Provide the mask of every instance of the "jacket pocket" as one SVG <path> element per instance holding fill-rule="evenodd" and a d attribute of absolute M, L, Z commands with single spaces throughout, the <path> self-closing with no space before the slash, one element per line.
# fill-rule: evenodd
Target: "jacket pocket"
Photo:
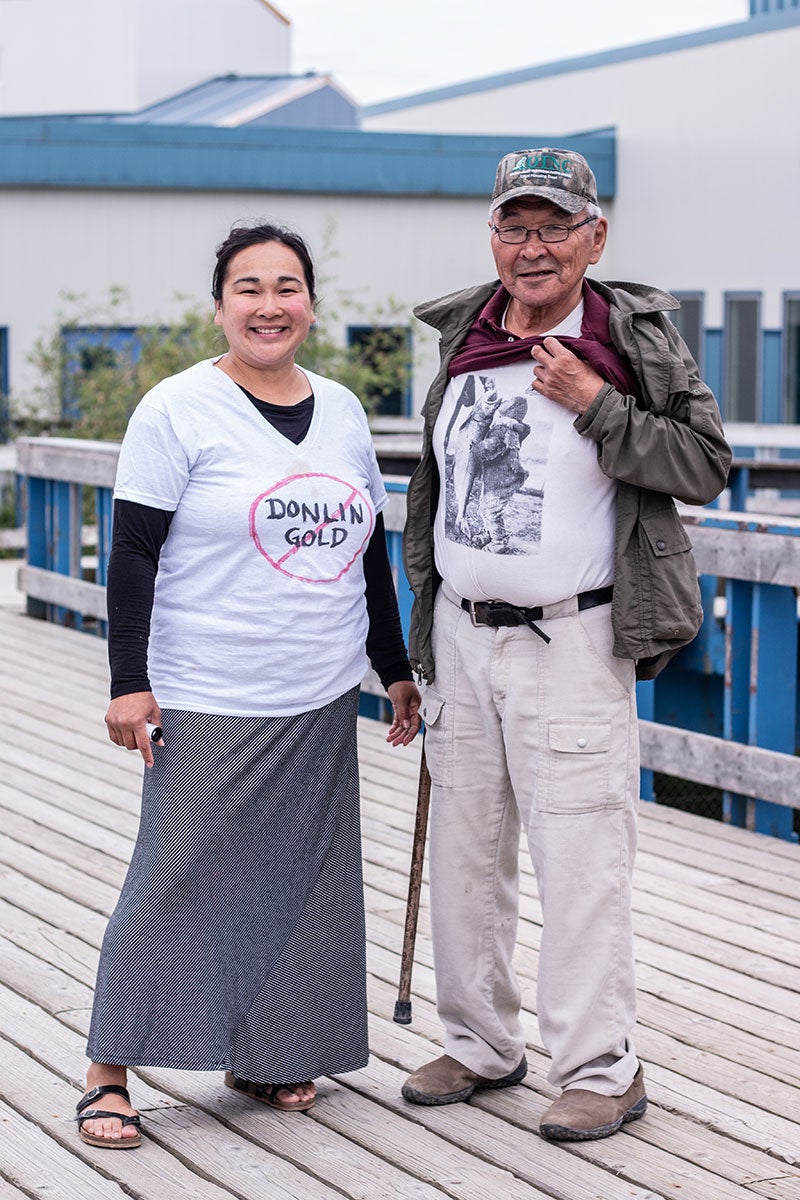
<path fill-rule="evenodd" d="M 702 620 L 702 609 L 696 567 L 691 542 L 674 508 L 666 508 L 641 517 L 640 524 L 641 533 L 640 548 L 646 560 L 650 587 L 642 592 L 643 600 L 648 593 L 651 608 L 649 624 L 654 638 L 671 642 L 689 641 L 694 637 Z"/>
<path fill-rule="evenodd" d="M 448 710 L 445 698 L 427 684 L 422 689 L 421 713 L 425 728 L 425 745 L 426 759 L 432 783 L 442 787 L 451 787 L 453 780 L 453 734 L 449 727 Z"/>
<path fill-rule="evenodd" d="M 539 805 L 541 812 L 572 814 L 622 807 L 625 801 L 624 779 L 627 760 L 622 742 L 623 754 L 613 743 L 611 720 L 583 719 L 550 720 L 547 727 L 546 770 L 546 786 Z M 612 765 L 618 778 L 612 780 Z"/>

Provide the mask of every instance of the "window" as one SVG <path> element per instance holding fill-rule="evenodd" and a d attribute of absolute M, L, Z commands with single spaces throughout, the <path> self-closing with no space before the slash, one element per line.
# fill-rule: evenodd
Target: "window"
<path fill-rule="evenodd" d="M 0 443 L 7 442 L 10 435 L 9 422 L 8 389 L 9 383 L 8 360 L 8 329 L 0 326 Z"/>
<path fill-rule="evenodd" d="M 61 330 L 64 359 L 62 382 L 62 415 L 71 418 L 79 416 L 76 383 L 77 377 L 87 375 L 97 368 L 113 366 L 122 358 L 134 362 L 138 360 L 141 340 L 141 331 L 135 327 L 93 326 L 68 326 Z"/>
<path fill-rule="evenodd" d="M 369 380 L 365 388 L 366 393 L 362 398 L 368 403 L 371 413 L 394 416 L 408 416 L 411 410 L 411 332 L 407 326 L 348 326 L 348 346 L 357 351 L 359 359 L 368 372 Z"/>
<path fill-rule="evenodd" d="M 674 297 L 681 302 L 681 309 L 668 314 L 672 322 L 687 345 L 701 372 L 703 371 L 703 349 L 704 335 L 703 316 L 704 292 L 673 292 Z"/>
<path fill-rule="evenodd" d="M 800 293 L 784 293 L 783 345 L 783 405 L 784 419 L 787 423 L 800 424 Z"/>
<path fill-rule="evenodd" d="M 760 375 L 761 365 L 760 342 L 761 335 L 760 320 L 760 294 L 738 294 L 730 293 L 725 296 L 724 363 L 724 414 L 727 421 L 756 422 L 760 414 Z"/>
<path fill-rule="evenodd" d="M 750 16 L 756 16 L 778 12 L 794 8 L 800 7 L 800 0 L 750 0 Z"/>

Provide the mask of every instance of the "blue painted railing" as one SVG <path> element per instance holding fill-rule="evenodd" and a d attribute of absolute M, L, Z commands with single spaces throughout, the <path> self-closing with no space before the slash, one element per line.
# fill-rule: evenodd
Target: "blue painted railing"
<path fill-rule="evenodd" d="M 697 640 L 678 655 L 657 680 L 637 686 L 643 738 L 642 796 L 653 800 L 653 771 L 723 787 L 725 820 L 776 836 L 797 841 L 794 811 L 800 804 L 800 774 L 791 774 L 798 767 L 798 617 L 796 588 L 800 585 L 800 520 L 706 509 L 685 510 L 683 517 L 696 548 L 706 619 Z M 18 445 L 18 462 L 26 499 L 28 559 L 19 576 L 30 614 L 105 635 L 105 581 L 111 534 L 112 491 L 118 446 L 63 439 L 22 439 Z M 390 499 L 385 514 L 389 555 L 396 581 L 403 629 L 408 632 L 412 598 L 403 568 L 401 547 L 407 480 L 391 476 L 385 480 Z M 675 733 L 686 731 L 689 750 L 709 759 L 694 772 L 675 749 Z M 86 524 L 95 523 L 94 553 L 86 559 Z M 90 515 L 85 511 L 85 489 L 94 489 Z"/>

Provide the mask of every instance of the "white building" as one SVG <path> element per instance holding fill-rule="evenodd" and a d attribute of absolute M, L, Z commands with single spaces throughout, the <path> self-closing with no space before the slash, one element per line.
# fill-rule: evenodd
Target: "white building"
<path fill-rule="evenodd" d="M 390 300 L 406 314 L 417 301 L 493 275 L 493 267 L 486 230 L 487 201 L 497 161 L 509 147 L 507 138 L 365 134 L 357 129 L 145 124 L 48 118 L 0 118 L 0 260 L 4 265 L 0 302 L 0 351 L 4 340 L 11 395 L 21 399 L 37 382 L 28 358 L 35 341 L 65 309 L 63 293 L 80 294 L 96 305 L 107 298 L 110 285 L 125 288 L 130 305 L 118 314 L 121 325 L 149 324 L 178 315 L 190 300 L 209 304 L 214 251 L 232 224 L 243 219 L 269 219 L 289 224 L 306 237 L 318 260 L 323 307 L 337 311 L 341 334 L 377 319 Z M 609 200 L 613 183 L 613 136 L 569 138 L 569 144 L 593 160 Z M 419 404 L 433 364 L 434 348 L 419 360 L 414 392 Z M 345 310 L 339 298 L 345 291 L 354 302 Z"/>
<path fill-rule="evenodd" d="M 218 74 L 287 74 L 290 70 L 290 23 L 268 0 L 0 0 L 0 115 L 132 112 Z"/>
<path fill-rule="evenodd" d="M 637 279 L 670 288 L 686 301 L 680 320 L 730 418 L 800 421 L 800 242 L 791 222 L 800 176 L 797 127 L 800 104 L 800 0 L 753 0 L 754 16 L 733 25 L 505 75 L 372 106 L 359 116 L 351 99 L 327 76 L 287 76 L 289 27 L 264 0 L 192 0 L 192 54 L 181 53 L 178 18 L 190 0 L 0 0 L 0 208 L 0 387 L 21 398 L 36 382 L 28 360 L 34 341 L 57 321 L 63 291 L 101 303 L 111 286 L 124 287 L 130 299 L 123 324 L 133 326 L 173 315 L 189 300 L 207 301 L 214 249 L 235 220 L 277 217 L 298 229 L 322 258 L 323 304 L 345 289 L 364 309 L 339 312 L 340 329 L 369 322 L 390 297 L 406 312 L 417 302 L 493 276 L 486 217 L 496 162 L 507 151 L 537 145 L 563 145 L 586 154 L 596 173 L 613 232 L 598 276 Z M 56 97 L 53 91 L 23 92 L 22 16 L 38 9 L 124 16 L 151 33 L 133 40 L 116 79 L 94 79 L 110 56 L 93 51 L 73 74 Z M 414 332 L 421 346 L 413 389 L 413 409 L 421 404 L 436 348 Z M 59 55 L 49 42 L 66 34 L 54 16 L 47 33 L 47 63 Z M 99 21 L 109 45 L 120 31 Z M 243 32 L 239 46 L 225 40 L 233 27 Z M 159 33 L 146 23 L 160 14 Z"/>
<path fill-rule="evenodd" d="M 714 387 L 724 394 L 728 418 L 800 422 L 800 239 L 792 218 L 800 190 L 800 6 L 799 0 L 751 0 L 751 19 L 720 27 L 478 80 L 370 106 L 361 113 L 364 129 L 400 132 L 436 130 L 446 134 L 503 132 L 512 136 L 515 149 L 528 146 L 532 115 L 557 139 L 581 129 L 604 127 L 614 130 L 616 149 L 616 192 L 608 211 L 611 221 L 610 244 L 597 273 L 659 284 L 684 298 L 684 320 Z"/>

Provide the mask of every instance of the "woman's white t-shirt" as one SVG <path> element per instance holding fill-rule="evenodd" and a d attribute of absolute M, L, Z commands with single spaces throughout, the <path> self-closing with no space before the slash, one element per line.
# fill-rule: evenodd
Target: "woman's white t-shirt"
<path fill-rule="evenodd" d="M 142 400 L 131 418 L 120 453 L 114 497 L 175 512 L 158 566 L 147 664 L 153 693 L 161 706 L 204 712 L 266 716 L 294 714 L 322 706 L 360 682 L 367 667 L 363 553 L 386 498 L 365 415 L 356 395 L 332 381 L 305 371 L 316 400 L 307 436 L 296 446 L 276 430 L 226 374 L 208 359 L 158 384 Z"/>

